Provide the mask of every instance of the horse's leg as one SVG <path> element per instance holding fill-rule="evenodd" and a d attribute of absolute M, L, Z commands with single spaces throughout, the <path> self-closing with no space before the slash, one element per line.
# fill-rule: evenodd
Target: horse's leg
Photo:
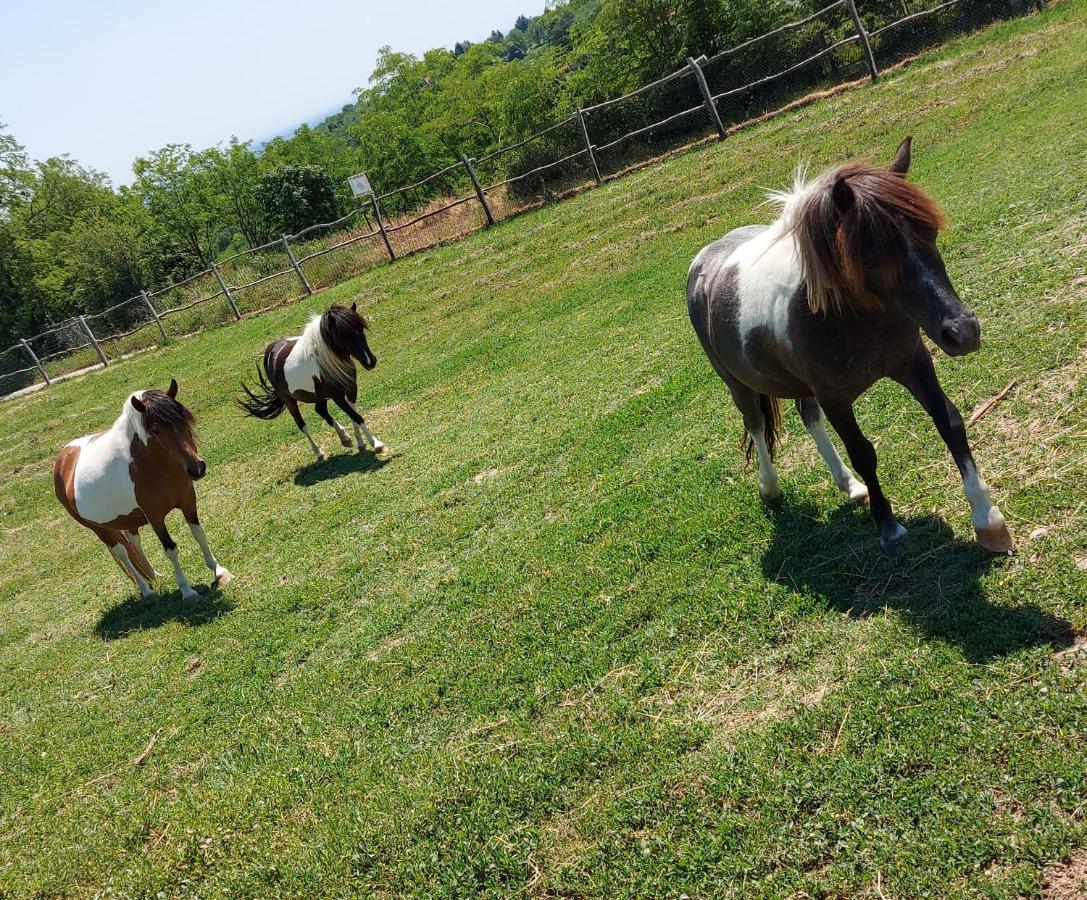
<path fill-rule="evenodd" d="M 319 416 L 336 431 L 342 446 L 349 448 L 352 446 L 351 438 L 346 431 L 331 415 L 328 410 L 328 400 L 323 400 L 315 403 L 315 409 Z"/>
<path fill-rule="evenodd" d="M 154 594 L 150 585 L 141 574 L 139 570 L 133 563 L 128 553 L 120 532 L 97 528 L 92 529 L 98 538 L 105 544 L 116 561 L 128 577 L 132 580 L 139 590 L 142 598 L 146 599 Z"/>
<path fill-rule="evenodd" d="M 764 501 L 773 502 L 781 498 L 781 492 L 778 477 L 773 461 L 767 434 L 768 423 L 760 401 L 760 394 L 729 379 L 726 382 L 735 403 L 742 415 L 745 427 L 754 448 L 758 462 L 758 473 L 760 494 Z"/>
<path fill-rule="evenodd" d="M 209 569 L 213 574 L 217 584 L 222 585 L 228 583 L 233 577 L 229 571 L 218 563 L 209 546 L 205 532 L 199 520 L 196 504 L 195 492 L 193 489 L 181 508 L 192 535 L 200 547 L 206 564 Z"/>
<path fill-rule="evenodd" d="M 880 530 L 880 543 L 885 552 L 894 555 L 906 538 L 906 529 L 895 519 L 890 505 L 883 493 L 877 475 L 877 455 L 875 449 L 862 432 L 856 420 L 851 402 L 835 401 L 822 398 L 819 402 L 829 420 L 843 442 L 850 460 L 868 489 L 872 515 Z"/>
<path fill-rule="evenodd" d="M 953 457 L 962 478 L 965 493 L 971 507 L 973 523 L 980 545 L 993 552 L 1007 552 L 1014 549 L 1014 544 L 1001 511 L 991 500 L 987 486 L 978 473 L 969 445 L 963 420 L 957 408 L 947 397 L 939 383 L 931 358 L 927 350 L 921 346 L 907 371 L 895 375 L 895 379 L 910 391 L 930 416 Z"/>
<path fill-rule="evenodd" d="M 358 449 L 364 449 L 365 445 L 363 434 L 372 447 L 375 453 L 382 453 L 386 448 L 385 444 L 374 437 L 368 428 L 363 417 L 352 402 L 345 396 L 336 396 L 332 399 L 348 416 L 353 423 Z"/>
<path fill-rule="evenodd" d="M 130 544 L 145 569 L 152 574 L 152 578 L 157 579 L 160 577 L 158 573 L 144 552 L 142 547 L 142 543 L 137 530 L 126 531 L 126 533 Z"/>
<path fill-rule="evenodd" d="M 841 458 L 825 428 L 823 410 L 813 397 L 796 400 L 797 409 L 808 432 L 816 444 L 818 451 L 828 468 L 837 487 L 849 496 L 850 500 L 860 506 L 868 500 L 868 489 L 864 484 L 857 480 Z"/>
<path fill-rule="evenodd" d="M 307 438 L 316 457 L 318 462 L 326 460 L 327 456 L 311 436 L 301 415 L 297 402 L 292 398 L 285 398 L 285 404 L 297 426 Z"/>
<path fill-rule="evenodd" d="M 199 595 L 195 592 L 189 583 L 180 565 L 177 545 L 172 539 L 165 525 L 164 517 L 160 516 L 153 517 L 148 514 L 148 521 L 159 538 L 165 552 L 173 567 L 176 581 L 181 592 L 183 600 L 190 601 L 199 599 Z"/>

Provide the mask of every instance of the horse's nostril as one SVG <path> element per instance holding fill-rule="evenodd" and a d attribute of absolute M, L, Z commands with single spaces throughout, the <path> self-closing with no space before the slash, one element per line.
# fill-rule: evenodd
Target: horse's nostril
<path fill-rule="evenodd" d="M 959 345 L 961 338 L 958 327 L 953 322 L 944 326 L 941 332 L 941 338 L 944 343 L 951 347 L 956 347 Z"/>

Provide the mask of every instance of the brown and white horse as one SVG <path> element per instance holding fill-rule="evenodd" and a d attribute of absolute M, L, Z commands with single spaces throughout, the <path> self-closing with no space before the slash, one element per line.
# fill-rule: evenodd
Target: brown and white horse
<path fill-rule="evenodd" d="M 376 367 L 377 359 L 369 348 L 365 332 L 369 325 L 353 303 L 350 308 L 335 304 L 320 315 L 313 315 L 300 336 L 282 338 L 269 344 L 264 353 L 263 370 L 258 366 L 259 394 L 242 383 L 246 397 L 237 401 L 239 407 L 249 415 L 266 420 L 274 419 L 285 409 L 289 410 L 297 426 L 306 436 L 318 460 L 323 461 L 328 457 L 310 435 L 298 406 L 299 402 L 313 403 L 319 416 L 336 431 L 343 446 L 351 448 L 351 440 L 346 431 L 329 413 L 328 402 L 333 401 L 352 420 L 358 450 L 365 449 L 364 435 L 376 454 L 385 451 L 385 445 L 373 436 L 355 405 L 357 394 L 355 359 L 368 371 Z"/>
<path fill-rule="evenodd" d="M 81 437 L 65 446 L 56 457 L 53 482 L 58 499 L 75 520 L 90 529 L 103 541 L 126 574 L 134 581 L 145 599 L 153 593 L 149 582 L 159 577 L 143 552 L 138 530 L 150 523 L 173 566 L 177 583 L 185 600 L 198 598 L 181 569 L 177 548 L 165 526 L 165 517 L 173 510 L 180 508 L 218 584 L 229 582 L 231 574 L 215 560 L 198 517 L 194 483 L 206 474 L 206 464 L 196 451 L 193 414 L 176 400 L 177 382 L 172 380 L 167 391 L 150 389 L 132 394 L 126 401 L 118 419 L 108 431 Z"/>
<path fill-rule="evenodd" d="M 781 217 L 770 226 L 743 226 L 703 249 L 691 264 L 687 286 L 689 316 L 705 351 L 741 411 L 748 437 L 748 455 L 757 454 L 761 495 L 770 501 L 781 495 L 772 455 L 780 420 L 780 398 L 794 398 L 803 421 L 839 488 L 858 504 L 870 500 L 883 548 L 892 554 L 907 536 L 879 486 L 876 451 L 861 431 L 853 412 L 853 402 L 880 378 L 890 377 L 907 388 L 931 417 L 959 468 L 979 543 L 995 553 L 1014 549 L 1004 518 L 976 469 L 960 413 L 942 390 L 920 332 L 924 331 L 947 355 L 960 356 L 978 350 L 982 333 L 977 317 L 956 295 L 936 244 L 945 219 L 932 198 L 905 178 L 911 162 L 911 139 L 904 140 L 888 170 L 856 161 L 828 171 L 808 184 L 800 176 L 792 192 L 771 195 L 782 207 Z M 841 439 L 863 483 L 859 482 L 840 458 L 824 427 L 824 412 Z"/>

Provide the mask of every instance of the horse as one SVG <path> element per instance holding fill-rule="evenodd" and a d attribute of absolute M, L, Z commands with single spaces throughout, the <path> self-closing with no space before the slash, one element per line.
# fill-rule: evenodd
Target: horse
<path fill-rule="evenodd" d="M 214 578 L 219 585 L 229 582 L 233 575 L 216 561 L 198 516 L 194 482 L 203 478 L 208 468 L 196 449 L 194 414 L 177 400 L 178 384 L 173 378 L 166 391 L 151 389 L 130 394 L 111 429 L 77 438 L 59 451 L 54 466 L 54 487 L 59 502 L 75 520 L 92 531 L 108 548 L 123 571 L 134 582 L 144 599 L 154 594 L 149 583 L 159 577 L 143 551 L 138 529 L 150 524 L 171 562 L 184 601 L 198 599 L 180 566 L 177 547 L 166 528 L 165 519 L 170 511 L 180 508 Z"/>
<path fill-rule="evenodd" d="M 322 314 L 313 316 L 300 335 L 278 339 L 266 347 L 263 359 L 263 371 L 257 366 L 259 393 L 241 383 L 246 396 L 235 403 L 248 415 L 265 420 L 275 419 L 286 408 L 311 445 L 319 463 L 328 458 L 310 434 L 299 410 L 299 402 L 313 403 L 320 417 L 336 431 L 342 445 L 351 448 L 351 440 L 345 430 L 329 413 L 328 402 L 333 401 L 352 421 L 358 450 L 364 450 L 368 441 L 375 453 L 382 453 L 387 447 L 372 435 L 356 407 L 357 391 L 355 359 L 367 370 L 373 370 L 378 361 L 370 349 L 366 338 L 367 320 L 357 312 L 357 305 L 353 302 L 350 308 L 335 304 Z"/>
<path fill-rule="evenodd" d="M 936 243 L 946 218 L 934 200 L 920 187 L 907 180 L 912 156 L 912 138 L 905 138 L 888 169 L 862 161 L 846 163 L 808 182 L 801 167 L 791 191 L 771 193 L 781 212 L 773 225 L 740 227 L 699 251 L 689 270 L 686 294 L 690 319 L 710 363 L 727 386 L 744 421 L 746 458 L 756 455 L 761 496 L 771 503 L 781 496 L 773 455 L 781 423 L 781 399 L 791 399 L 838 487 L 856 504 L 869 502 L 884 551 L 893 556 L 906 539 L 906 531 L 896 519 L 877 478 L 877 453 L 857 423 L 852 404 L 877 381 L 887 376 L 907 388 L 931 418 L 959 469 L 979 544 L 994 554 L 1015 549 L 1003 515 L 977 470 L 960 413 L 941 388 L 922 331 L 948 356 L 962 356 L 979 350 L 982 333 L 977 315 L 958 298 Z M 825 429 L 829 419 L 862 481 L 858 480 L 842 460 Z"/>

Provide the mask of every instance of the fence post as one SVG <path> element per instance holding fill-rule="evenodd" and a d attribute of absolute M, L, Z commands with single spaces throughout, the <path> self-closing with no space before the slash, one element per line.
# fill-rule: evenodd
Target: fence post
<path fill-rule="evenodd" d="M 396 256 L 387 233 L 383 218 L 380 209 L 378 198 L 376 193 L 371 192 L 370 197 L 373 210 L 378 227 L 386 247 L 390 261 L 396 261 Z"/>
<path fill-rule="evenodd" d="M 460 159 L 467 171 L 471 180 L 479 201 L 486 215 L 488 226 L 494 225 L 495 221 L 491 210 L 470 159 L 462 152 Z"/>
<path fill-rule="evenodd" d="M 871 77 L 873 82 L 878 80 L 879 72 L 867 32 L 860 17 L 855 0 L 844 0 L 844 1 L 860 40 L 867 63 L 871 73 Z"/>
<path fill-rule="evenodd" d="M 725 130 L 721 120 L 714 100 L 699 62 L 692 57 L 688 57 L 687 62 L 694 75 L 703 98 L 704 104 L 712 119 L 720 139 L 725 139 Z"/>
<path fill-rule="evenodd" d="M 240 312 L 232 293 L 224 280 L 216 263 L 212 262 L 210 267 L 213 272 L 222 292 L 226 297 L 237 320 L 241 319 Z"/>
<path fill-rule="evenodd" d="M 108 365 L 108 361 L 98 342 L 84 316 L 79 314 L 78 320 L 91 342 L 104 368 Z"/>
<path fill-rule="evenodd" d="M 589 160 L 591 164 L 596 182 L 600 187 L 603 182 L 595 155 L 593 143 L 591 143 L 583 110 L 579 108 L 577 111 L 577 115 Z"/>
<path fill-rule="evenodd" d="M 141 296 L 144 302 L 155 321 L 161 334 L 163 341 L 167 340 L 167 335 L 161 320 L 146 290 L 141 290 Z"/>
<path fill-rule="evenodd" d="M 20 338 L 20 342 L 23 347 L 31 358 L 34 364 L 38 369 L 47 385 L 52 383 L 43 365 L 28 343 L 25 339 Z"/>
<path fill-rule="evenodd" d="M 313 291 L 294 255 L 289 243 L 288 235 L 282 235 L 281 238 L 287 256 L 307 295 L 312 295 Z"/>

